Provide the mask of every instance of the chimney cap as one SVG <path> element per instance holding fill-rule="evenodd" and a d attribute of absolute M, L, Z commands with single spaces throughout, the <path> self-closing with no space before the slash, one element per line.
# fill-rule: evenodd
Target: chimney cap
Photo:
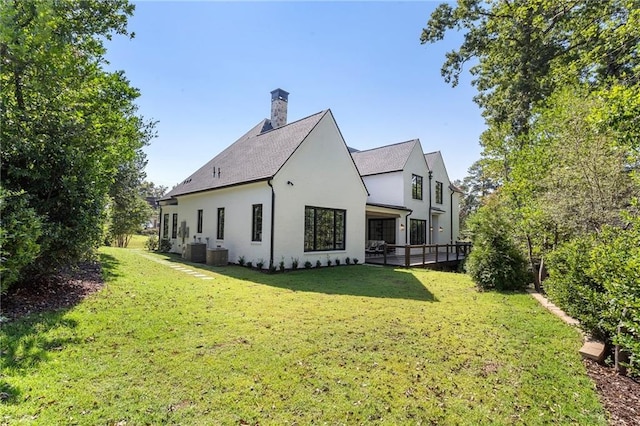
<path fill-rule="evenodd" d="M 272 91 L 271 92 L 272 97 L 271 100 L 274 101 L 279 99 L 288 102 L 288 98 L 289 92 L 286 91 L 282 89 L 279 88 Z"/>

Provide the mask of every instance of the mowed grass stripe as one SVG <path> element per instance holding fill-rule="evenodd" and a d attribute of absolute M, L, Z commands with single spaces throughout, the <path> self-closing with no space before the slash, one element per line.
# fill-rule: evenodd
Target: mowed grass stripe
<path fill-rule="evenodd" d="M 105 289 L 67 312 L 33 316 L 2 327 L 2 374 L 12 399 L 0 406 L 0 419 L 7 423 L 70 424 L 105 424 L 123 422 L 130 424 L 227 424 L 252 423 L 403 424 L 426 423 L 453 424 L 607 424 L 604 413 L 578 355 L 581 335 L 547 312 L 526 294 L 477 293 L 467 276 L 415 269 L 405 270 L 351 266 L 269 275 L 234 266 L 217 268 L 185 263 L 189 269 L 209 275 L 214 281 L 205 281 L 153 261 L 131 250 L 104 248 L 102 254 L 108 279 Z M 181 261 L 171 256 L 147 255 L 173 262 Z"/>

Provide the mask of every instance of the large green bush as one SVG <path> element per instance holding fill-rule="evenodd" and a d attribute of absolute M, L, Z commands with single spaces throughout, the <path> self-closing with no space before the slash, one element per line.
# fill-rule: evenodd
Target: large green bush
<path fill-rule="evenodd" d="M 582 327 L 596 338 L 610 340 L 610 327 L 604 323 L 602 313 L 607 309 L 607 303 L 604 286 L 590 275 L 591 253 L 597 242 L 591 235 L 566 242 L 548 255 L 548 267 L 549 277 L 544 282 L 544 289 L 548 296 L 569 315 L 580 320 Z"/>
<path fill-rule="evenodd" d="M 629 373 L 640 377 L 640 217 L 629 217 L 629 224 L 624 228 L 604 227 L 599 235 L 575 240 L 565 244 L 553 252 L 549 259 L 550 278 L 544 284 L 550 298 L 569 314 L 577 318 L 585 330 L 611 344 L 617 344 L 630 354 Z"/>
<path fill-rule="evenodd" d="M 0 187 L 0 293 L 5 294 L 8 289 L 21 278 L 25 267 L 31 264 L 40 252 L 40 247 L 37 241 L 41 233 L 41 222 L 34 209 L 28 207 L 27 197 L 24 192 L 12 192 Z"/>
<path fill-rule="evenodd" d="M 468 228 L 472 237 L 473 249 L 466 261 L 465 266 L 466 271 L 477 285 L 482 289 L 511 290 L 521 290 L 530 282 L 530 275 L 527 271 L 526 262 L 511 236 L 513 231 L 502 209 L 494 202 L 480 208 L 468 221 Z"/>

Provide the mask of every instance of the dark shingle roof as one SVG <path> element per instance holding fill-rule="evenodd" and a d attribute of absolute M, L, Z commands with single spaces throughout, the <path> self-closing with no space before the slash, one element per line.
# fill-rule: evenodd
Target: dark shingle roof
<path fill-rule="evenodd" d="M 179 184 L 163 197 L 164 200 L 181 195 L 267 179 L 273 176 L 283 165 L 312 130 L 324 116 L 328 109 L 273 130 L 268 119 L 263 120 L 219 154 Z"/>
<path fill-rule="evenodd" d="M 437 159 L 440 152 L 441 151 L 434 151 L 436 152 L 426 153 L 424 154 L 427 164 L 429 171 L 432 171 L 436 160 Z"/>
<path fill-rule="evenodd" d="M 408 159 L 418 140 L 414 139 L 409 141 L 385 146 L 363 151 L 353 152 L 352 156 L 357 167 L 361 175 L 364 176 L 391 172 L 403 170 Z"/>

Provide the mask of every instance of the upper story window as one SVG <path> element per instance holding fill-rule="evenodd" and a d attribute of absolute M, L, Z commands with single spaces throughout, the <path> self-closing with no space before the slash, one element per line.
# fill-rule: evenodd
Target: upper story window
<path fill-rule="evenodd" d="M 197 233 L 202 233 L 203 231 L 203 210 L 201 209 L 200 208 L 197 212 Z"/>
<path fill-rule="evenodd" d="M 173 239 L 177 238 L 178 230 L 178 214 L 174 213 L 172 216 L 172 237 Z"/>
<path fill-rule="evenodd" d="M 252 241 L 257 242 L 262 241 L 262 204 L 254 204 L 252 207 Z"/>
<path fill-rule="evenodd" d="M 423 178 L 424 177 L 413 174 L 415 175 L 412 175 L 412 198 L 418 200 L 422 200 L 423 198 Z"/>
<path fill-rule="evenodd" d="M 225 209 L 223 208 L 218 208 L 217 213 L 217 239 L 219 240 L 223 240 L 224 238 L 224 223 Z"/>
<path fill-rule="evenodd" d="M 435 194 L 435 201 L 438 205 L 443 203 L 443 183 L 441 182 L 436 181 Z"/>
<path fill-rule="evenodd" d="M 345 250 L 346 210 L 305 206 L 304 251 Z"/>

